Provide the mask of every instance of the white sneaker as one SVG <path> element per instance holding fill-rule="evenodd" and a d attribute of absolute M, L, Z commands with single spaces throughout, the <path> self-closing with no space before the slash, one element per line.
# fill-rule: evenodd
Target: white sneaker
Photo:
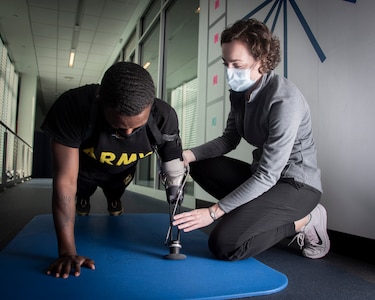
<path fill-rule="evenodd" d="M 319 203 L 310 214 L 310 220 L 302 229 L 293 239 L 291 243 L 296 239 L 298 244 L 302 250 L 302 254 L 306 257 L 313 259 L 323 258 L 329 252 L 330 246 L 330 241 L 327 232 L 327 214 L 325 208 Z"/>

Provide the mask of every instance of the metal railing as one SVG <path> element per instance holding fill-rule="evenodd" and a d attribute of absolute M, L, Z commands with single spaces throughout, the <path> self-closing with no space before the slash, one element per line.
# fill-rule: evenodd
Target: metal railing
<path fill-rule="evenodd" d="M 0 190 L 6 189 L 9 186 L 31 179 L 32 169 L 33 151 L 32 147 L 2 122 L 0 120 Z"/>

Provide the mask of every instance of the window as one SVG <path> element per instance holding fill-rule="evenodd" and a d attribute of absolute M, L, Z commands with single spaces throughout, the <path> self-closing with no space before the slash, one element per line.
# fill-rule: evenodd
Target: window
<path fill-rule="evenodd" d="M 145 38 L 141 45 L 140 44 L 141 50 L 141 60 L 140 62 L 151 75 L 153 79 L 154 83 L 156 87 L 158 86 L 159 54 L 159 41 L 160 23 L 158 22 L 152 29 L 148 35 Z"/>
<path fill-rule="evenodd" d="M 124 48 L 124 59 L 125 61 L 134 62 L 135 55 L 136 41 L 137 43 L 136 37 L 136 33 L 135 30 L 129 38 Z"/>
<path fill-rule="evenodd" d="M 14 66 L 9 58 L 7 50 L 1 39 L 0 40 L 0 115 L 0 119 L 3 124 L 0 124 L 0 184 L 4 181 L 3 174 L 7 174 L 7 180 L 13 179 L 15 175 L 15 160 L 17 157 L 17 143 L 18 141 L 15 136 L 11 131 L 16 132 L 17 103 L 18 91 L 18 76 L 15 72 Z M 4 163 L 3 158 L 5 154 L 6 160 L 5 170 L 2 169 Z M 7 144 L 4 144 L 5 140 Z"/>
<path fill-rule="evenodd" d="M 142 34 L 144 34 L 155 18 L 158 14 L 160 10 L 160 0 L 154 0 L 147 10 L 142 20 Z"/>
<path fill-rule="evenodd" d="M 158 22 L 152 29 L 149 34 L 145 37 L 143 43 L 140 45 L 141 49 L 141 59 L 140 63 L 148 70 L 151 75 L 155 85 L 157 88 L 158 78 L 159 56 L 159 39 L 160 25 Z M 142 186 L 152 187 L 156 184 L 155 177 L 158 176 L 158 171 L 156 168 L 156 161 L 155 156 L 149 156 L 139 161 L 137 168 L 137 175 L 135 183 Z"/>
<path fill-rule="evenodd" d="M 179 121 L 180 133 L 184 149 L 195 146 L 196 136 L 196 123 L 197 91 L 198 87 L 197 76 L 197 65 L 199 21 L 199 15 L 195 12 L 199 6 L 199 1 L 174 1 L 168 8 L 166 12 L 166 24 L 164 42 L 164 69 L 163 92 L 163 98 L 174 107 L 177 113 Z M 190 178 L 184 191 L 188 194 L 193 194 L 192 188 L 193 184 Z"/>
<path fill-rule="evenodd" d="M 197 73 L 199 14 L 196 13 L 199 6 L 199 0 L 167 0 L 163 1 L 155 0 L 151 4 L 139 23 L 141 35 L 139 40 L 134 31 L 124 48 L 124 59 L 128 61 L 134 61 L 145 67 L 152 76 L 156 89 L 156 95 L 173 106 L 179 118 L 180 132 L 184 149 L 195 146 L 196 136 L 196 116 L 197 90 L 198 86 Z M 155 156 L 149 156 L 139 161 L 137 168 L 137 174 L 134 183 L 138 185 L 163 189 L 158 179 L 158 170 Z M 185 190 L 187 194 L 193 195 L 193 183 L 190 178 Z M 134 54 L 139 53 L 139 59 Z M 160 32 L 164 33 L 161 39 Z"/>
<path fill-rule="evenodd" d="M 194 125 L 197 121 L 197 114 L 196 110 L 197 104 L 197 95 L 198 81 L 196 77 L 195 79 L 183 84 L 175 89 L 172 90 L 171 95 L 171 103 L 172 107 L 176 110 L 178 116 L 180 129 L 180 133 L 184 150 L 195 146 L 196 135 L 197 133 L 197 129 Z"/>

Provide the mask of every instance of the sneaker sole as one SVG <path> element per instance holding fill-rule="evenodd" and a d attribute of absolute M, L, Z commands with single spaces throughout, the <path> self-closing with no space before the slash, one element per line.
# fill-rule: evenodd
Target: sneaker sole
<path fill-rule="evenodd" d="M 324 251 L 318 254 L 311 254 L 305 252 L 308 252 L 304 249 L 302 252 L 303 255 L 308 258 L 314 259 L 318 259 L 323 257 L 329 252 L 330 248 L 330 241 L 326 230 L 324 230 L 323 236 L 319 235 L 320 239 L 321 237 L 322 243 L 322 244 L 326 246 L 325 247 Z M 320 204 L 318 204 L 320 221 L 321 220 L 323 220 L 323 227 L 326 228 L 327 228 L 327 214 L 325 208 Z"/>
<path fill-rule="evenodd" d="M 116 212 L 112 211 L 109 211 L 109 214 L 112 216 L 118 216 L 122 215 L 123 211 L 123 210 L 119 211 L 114 211 Z"/>
<path fill-rule="evenodd" d="M 85 213 L 77 212 L 77 215 L 80 216 L 88 216 L 89 214 L 90 213 Z"/>

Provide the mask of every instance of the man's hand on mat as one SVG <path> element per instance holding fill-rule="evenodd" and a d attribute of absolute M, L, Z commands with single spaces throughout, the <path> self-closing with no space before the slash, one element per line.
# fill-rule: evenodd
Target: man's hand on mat
<path fill-rule="evenodd" d="M 197 229 L 210 225 L 214 221 L 224 215 L 224 211 L 222 211 L 220 207 L 216 204 L 209 209 L 207 208 L 196 209 L 188 212 L 184 212 L 176 215 L 174 217 L 173 225 L 184 231 L 184 232 L 188 232 Z"/>
<path fill-rule="evenodd" d="M 81 267 L 86 267 L 95 270 L 95 263 L 92 259 L 85 257 L 77 255 L 65 255 L 58 258 L 49 268 L 47 272 L 48 275 L 53 275 L 57 278 L 68 278 L 71 273 L 76 277 L 80 275 L 81 271 Z"/>

